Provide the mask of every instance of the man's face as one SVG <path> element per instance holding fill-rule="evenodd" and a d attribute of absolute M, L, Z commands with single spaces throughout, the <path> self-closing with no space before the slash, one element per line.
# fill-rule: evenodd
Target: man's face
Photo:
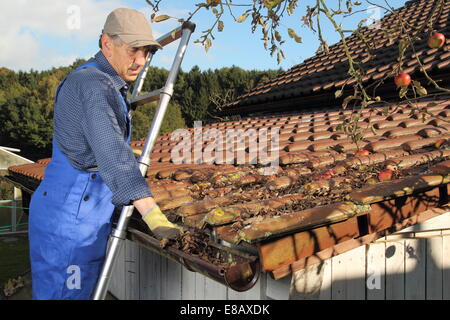
<path fill-rule="evenodd" d="M 120 46 L 116 46 L 111 40 L 110 42 L 106 47 L 104 51 L 105 55 L 112 66 L 121 78 L 127 82 L 135 81 L 143 67 L 145 63 L 149 53 L 151 47 L 132 47 L 124 43 Z"/>

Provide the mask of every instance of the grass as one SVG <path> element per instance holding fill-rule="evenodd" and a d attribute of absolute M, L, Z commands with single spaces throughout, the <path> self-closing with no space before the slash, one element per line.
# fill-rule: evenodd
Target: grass
<path fill-rule="evenodd" d="M 25 273 L 30 269 L 28 236 L 19 235 L 12 237 L 4 236 L 0 237 L 0 287 L 3 288 L 3 286 L 8 279 L 15 278 Z M 18 239 L 10 242 L 9 240 L 15 240 L 13 239 Z"/>

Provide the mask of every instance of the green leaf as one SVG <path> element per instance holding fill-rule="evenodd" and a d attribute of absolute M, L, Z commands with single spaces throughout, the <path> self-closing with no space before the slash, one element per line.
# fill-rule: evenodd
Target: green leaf
<path fill-rule="evenodd" d="M 264 6 L 269 9 L 271 9 L 281 3 L 284 0 L 264 0 Z"/>
<path fill-rule="evenodd" d="M 408 91 L 408 87 L 404 86 L 406 87 L 401 87 L 401 89 L 399 93 L 399 97 L 402 98 L 404 98 L 406 95 Z"/>
<path fill-rule="evenodd" d="M 428 94 L 427 90 L 423 87 L 421 87 L 416 91 L 418 92 L 420 96 L 426 96 Z"/>
<path fill-rule="evenodd" d="M 243 14 L 236 19 L 236 22 L 241 23 L 245 21 L 249 15 L 250 14 L 245 13 L 247 14 Z"/>
<path fill-rule="evenodd" d="M 424 96 L 428 94 L 426 89 L 423 87 L 419 81 L 413 80 L 412 82 L 414 87 L 416 88 L 417 92 L 420 96 Z"/>
<path fill-rule="evenodd" d="M 167 15 L 161 15 L 156 17 L 153 20 L 153 22 L 161 22 L 169 19 L 171 17 Z"/>

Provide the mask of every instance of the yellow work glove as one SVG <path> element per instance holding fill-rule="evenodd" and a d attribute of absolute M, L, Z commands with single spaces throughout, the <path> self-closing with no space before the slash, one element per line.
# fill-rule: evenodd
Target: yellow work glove
<path fill-rule="evenodd" d="M 148 210 L 143 216 L 142 218 L 146 223 L 154 235 L 159 239 L 165 238 L 172 239 L 174 238 L 182 232 L 181 227 L 174 224 L 170 222 L 160 209 L 156 204 Z"/>
<path fill-rule="evenodd" d="M 142 150 L 133 148 L 132 149 L 133 154 L 137 157 L 140 157 L 142 153 Z"/>

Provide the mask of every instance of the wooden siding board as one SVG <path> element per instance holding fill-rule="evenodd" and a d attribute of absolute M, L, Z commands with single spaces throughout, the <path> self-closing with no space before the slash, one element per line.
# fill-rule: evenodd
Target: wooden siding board
<path fill-rule="evenodd" d="M 450 235 L 446 235 L 444 236 L 443 237 L 443 258 L 444 256 L 443 263 L 443 299 L 446 300 L 450 300 Z"/>
<path fill-rule="evenodd" d="M 145 248 L 141 247 L 140 254 L 140 268 L 141 272 L 140 279 L 140 291 L 141 295 L 140 299 L 147 300 L 157 300 L 161 299 L 161 261 L 163 257 Z"/>
<path fill-rule="evenodd" d="M 436 237 L 425 239 L 426 243 L 426 300 L 441 300 L 443 296 L 443 239 L 438 231 Z"/>
<path fill-rule="evenodd" d="M 198 273 L 196 273 L 195 276 L 195 299 L 198 300 L 207 300 L 208 298 L 206 295 L 206 289 L 205 291 L 206 285 L 206 277 Z"/>
<path fill-rule="evenodd" d="M 226 300 L 227 298 L 227 287 L 218 282 L 206 277 L 205 280 L 205 299 L 208 300 Z"/>
<path fill-rule="evenodd" d="M 385 283 L 386 267 L 386 258 L 385 253 L 386 247 L 385 243 L 375 243 L 367 246 L 367 250 L 366 289 L 366 296 L 368 300 L 385 300 L 385 291 L 386 287 Z"/>
<path fill-rule="evenodd" d="M 121 300 L 125 299 L 125 285 L 124 287 L 125 279 L 125 267 L 124 246 L 122 246 L 118 253 L 116 263 L 113 269 L 113 272 L 109 288 L 108 289 L 117 299 Z"/>
<path fill-rule="evenodd" d="M 195 300 L 196 298 L 196 290 L 197 292 L 196 283 L 196 273 L 188 270 L 188 269 L 183 267 L 181 271 L 182 286 L 181 287 L 181 299 L 184 300 Z"/>
<path fill-rule="evenodd" d="M 268 276 L 267 275 L 266 286 L 266 297 L 270 299 L 281 300 L 287 300 L 289 297 L 289 289 L 291 285 L 292 276 L 288 276 L 278 280 L 274 280 L 274 279 Z"/>
<path fill-rule="evenodd" d="M 139 299 L 140 295 L 139 274 L 140 276 L 139 267 L 139 245 L 130 241 L 126 240 L 124 245 L 125 259 L 125 300 L 135 300 Z"/>
<path fill-rule="evenodd" d="M 386 292 L 386 296 L 385 294 L 387 300 L 403 300 L 405 297 L 405 285 L 404 281 L 405 263 L 405 248 L 404 241 L 401 240 L 396 242 L 390 242 L 386 243 L 386 248 L 385 252 L 386 260 Z"/>
<path fill-rule="evenodd" d="M 183 266 L 176 262 L 166 258 L 167 262 L 166 287 L 167 292 L 166 295 L 167 299 L 172 300 L 180 300 L 182 297 L 182 270 Z"/>
<path fill-rule="evenodd" d="M 346 273 L 346 284 L 347 288 L 346 297 L 347 300 L 365 300 L 365 291 L 366 283 L 365 279 L 366 271 L 366 246 L 362 246 L 353 250 L 352 255 L 348 255 L 348 261 Z"/>
<path fill-rule="evenodd" d="M 426 298 L 426 239 L 407 239 L 405 242 L 405 299 L 410 300 L 422 300 Z"/>
<path fill-rule="evenodd" d="M 293 276 L 289 299 L 296 300 L 327 300 L 331 299 L 331 265 L 330 260 L 327 260 L 322 263 L 310 266 L 293 274 Z"/>

